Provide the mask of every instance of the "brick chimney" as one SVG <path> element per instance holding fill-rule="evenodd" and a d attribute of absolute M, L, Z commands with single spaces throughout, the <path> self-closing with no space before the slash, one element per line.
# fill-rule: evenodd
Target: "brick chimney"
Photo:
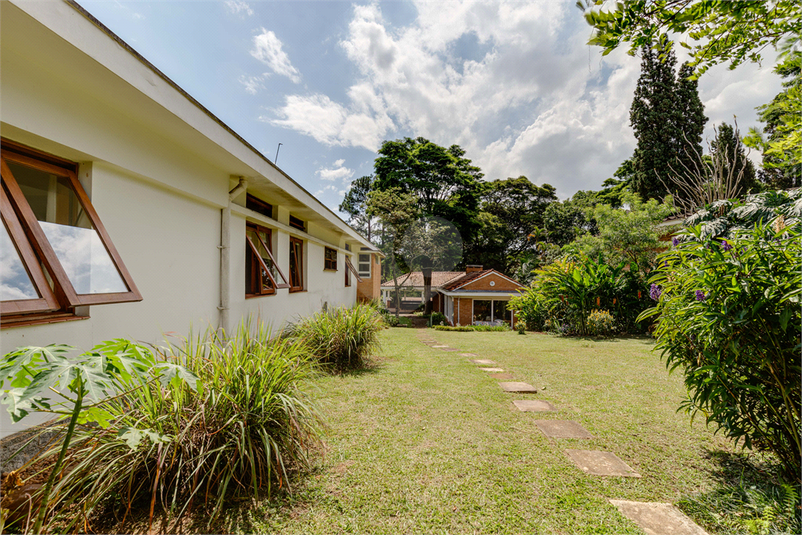
<path fill-rule="evenodd" d="M 478 272 L 483 271 L 483 265 L 467 265 L 466 268 L 466 274 L 469 273 Z"/>

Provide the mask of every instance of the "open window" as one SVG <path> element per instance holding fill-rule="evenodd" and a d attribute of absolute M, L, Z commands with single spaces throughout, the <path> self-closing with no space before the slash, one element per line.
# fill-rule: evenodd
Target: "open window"
<path fill-rule="evenodd" d="M 304 289 L 303 280 L 303 241 L 294 237 L 290 237 L 290 292 L 302 291 Z"/>
<path fill-rule="evenodd" d="M 358 283 L 364 282 L 363 280 L 358 272 L 354 267 L 350 259 L 346 255 L 345 259 L 346 267 L 346 286 L 350 286 L 350 280 L 349 273 L 352 273 L 355 277 Z"/>
<path fill-rule="evenodd" d="M 2 255 L 3 269 L 0 275 L 0 309 L 6 321 L 6 315 L 72 311 L 78 306 L 141 301 L 141 296 L 77 177 L 75 164 L 3 140 L 3 148 L 0 158 L 2 181 L 2 200 L 3 240 Z"/>
<path fill-rule="evenodd" d="M 275 293 L 277 288 L 290 288 L 286 278 L 279 268 L 271 252 L 272 234 L 270 229 L 247 223 L 246 230 L 246 296 L 270 295 Z"/>

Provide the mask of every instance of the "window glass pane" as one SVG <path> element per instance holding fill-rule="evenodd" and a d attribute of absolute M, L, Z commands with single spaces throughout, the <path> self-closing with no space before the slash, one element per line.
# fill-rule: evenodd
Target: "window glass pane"
<path fill-rule="evenodd" d="M 270 234 L 264 231 L 249 227 L 246 231 L 248 237 L 250 238 L 259 254 L 270 271 L 274 278 L 279 277 L 278 272 L 269 255 L 262 244 L 259 238 L 270 247 Z M 262 284 L 262 292 L 274 289 L 272 283 L 267 275 L 261 272 Z M 259 270 L 262 271 L 261 265 L 259 265 Z"/>
<path fill-rule="evenodd" d="M 491 301 L 487 300 L 473 300 L 473 307 L 474 313 L 473 318 L 474 322 L 487 322 L 491 321 Z"/>
<path fill-rule="evenodd" d="M 290 285 L 295 288 L 300 288 L 303 286 L 302 279 L 302 248 L 303 244 L 299 241 L 291 240 L 290 245 Z"/>
<path fill-rule="evenodd" d="M 34 299 L 38 299 L 40 296 L 35 288 L 16 248 L 11 239 L 5 224 L 3 224 L 0 236 L 0 300 L 4 301 Z"/>
<path fill-rule="evenodd" d="M 80 294 L 115 293 L 129 291 L 95 229 L 92 225 L 68 179 L 43 171 L 31 168 L 10 161 L 7 162 L 23 193 L 76 292 Z"/>
<path fill-rule="evenodd" d="M 494 309 L 494 321 L 503 321 L 510 324 L 511 318 L 511 314 L 507 307 L 509 301 L 493 301 Z"/>

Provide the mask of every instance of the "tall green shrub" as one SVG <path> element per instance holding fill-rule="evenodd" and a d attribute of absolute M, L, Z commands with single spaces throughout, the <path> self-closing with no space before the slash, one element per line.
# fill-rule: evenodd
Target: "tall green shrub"
<path fill-rule="evenodd" d="M 671 370 L 680 369 L 684 373 L 688 396 L 681 407 L 693 414 L 700 413 L 720 430 L 746 447 L 773 452 L 783 464 L 787 476 L 798 480 L 800 475 L 800 350 L 802 277 L 799 224 L 789 228 L 778 218 L 771 227 L 761 225 L 736 233 L 728 239 L 705 238 L 700 227 L 694 227 L 659 258 L 659 267 L 652 280 L 657 306 L 643 313 L 642 317 L 657 316 L 656 345 Z"/>
<path fill-rule="evenodd" d="M 317 313 L 301 320 L 287 329 L 286 335 L 306 345 L 322 364 L 329 366 L 339 372 L 364 367 L 370 354 L 378 345 L 378 332 L 384 327 L 380 314 L 375 308 L 365 304 L 357 304 L 350 308 L 341 307 Z"/>

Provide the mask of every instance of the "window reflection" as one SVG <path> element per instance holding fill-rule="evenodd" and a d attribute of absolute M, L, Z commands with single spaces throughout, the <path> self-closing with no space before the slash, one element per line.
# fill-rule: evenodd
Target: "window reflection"
<path fill-rule="evenodd" d="M 23 264 L 19 254 L 11 239 L 4 222 L 0 236 L 0 300 L 5 301 L 17 300 L 36 299 L 40 297 L 33 284 Z"/>
<path fill-rule="evenodd" d="M 14 176 L 77 294 L 122 293 L 128 289 L 72 187 L 68 178 L 18 164 L 14 162 L 7 162 Z"/>

